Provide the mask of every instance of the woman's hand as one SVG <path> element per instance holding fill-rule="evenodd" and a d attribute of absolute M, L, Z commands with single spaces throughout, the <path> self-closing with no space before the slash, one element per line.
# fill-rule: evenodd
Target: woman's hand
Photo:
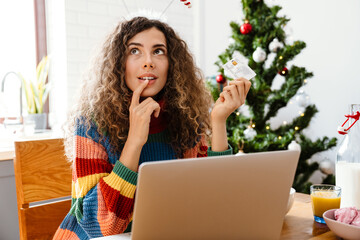
<path fill-rule="evenodd" d="M 148 137 L 149 131 L 149 126 L 152 113 L 156 117 L 158 117 L 160 112 L 160 107 L 158 103 L 153 99 L 150 96 L 140 103 L 140 96 L 143 91 L 146 87 L 148 83 L 148 80 L 143 81 L 138 88 L 134 90 L 131 103 L 129 110 L 129 120 L 130 124 L 128 137 L 128 141 L 129 141 L 136 146 L 141 147 L 146 143 Z"/>
<path fill-rule="evenodd" d="M 212 122 L 225 122 L 229 115 L 242 105 L 244 104 L 248 92 L 251 86 L 251 82 L 244 78 L 239 78 L 229 82 L 229 85 L 224 87 L 222 93 L 221 91 L 220 96 L 215 103 L 211 115 Z"/>
<path fill-rule="evenodd" d="M 125 166 L 131 170 L 137 173 L 141 151 L 143 146 L 146 142 L 148 137 L 149 132 L 149 128 L 151 116 L 154 112 L 154 117 L 158 117 L 160 112 L 160 107 L 158 103 L 150 97 L 149 97 L 140 103 L 140 96 L 142 92 L 146 87 L 149 81 L 147 80 L 143 82 L 134 90 L 131 103 L 129 109 L 129 119 L 130 125 L 129 130 L 128 137 L 125 143 L 119 160 Z"/>
<path fill-rule="evenodd" d="M 238 108 L 245 103 L 246 96 L 251 86 L 251 82 L 244 78 L 239 78 L 241 79 L 236 79 L 230 82 L 229 85 L 223 88 L 223 92 L 220 93 L 220 96 L 215 103 L 213 109 L 211 113 L 212 137 L 211 141 L 212 143 L 212 151 L 225 151 L 228 147 L 226 125 L 226 120 L 230 114 Z"/>

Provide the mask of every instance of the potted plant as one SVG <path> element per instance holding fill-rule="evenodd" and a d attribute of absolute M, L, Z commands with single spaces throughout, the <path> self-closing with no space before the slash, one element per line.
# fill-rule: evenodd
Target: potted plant
<path fill-rule="evenodd" d="M 33 80 L 26 80 L 20 73 L 19 76 L 21 77 L 27 105 L 27 109 L 28 115 L 25 121 L 35 121 L 35 129 L 45 129 L 47 125 L 47 115 L 43 112 L 45 103 L 48 97 L 50 86 L 46 81 L 48 74 L 49 69 L 49 65 L 48 56 L 44 56 L 37 66 L 36 71 L 36 78 Z"/>

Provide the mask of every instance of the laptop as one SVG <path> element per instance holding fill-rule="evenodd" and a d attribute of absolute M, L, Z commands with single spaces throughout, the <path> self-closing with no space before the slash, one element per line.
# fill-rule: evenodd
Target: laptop
<path fill-rule="evenodd" d="M 204 239 L 208 240 L 215 239 L 244 239 L 248 240 L 255 239 L 279 239 L 281 232 L 290 190 L 294 177 L 300 152 L 287 150 L 239 155 L 222 156 L 143 163 L 140 167 L 135 201 L 133 223 L 131 233 L 116 235 L 97 239 L 119 240 L 126 239 L 137 240 L 152 239 L 156 240 L 167 239 L 177 240 Z"/>

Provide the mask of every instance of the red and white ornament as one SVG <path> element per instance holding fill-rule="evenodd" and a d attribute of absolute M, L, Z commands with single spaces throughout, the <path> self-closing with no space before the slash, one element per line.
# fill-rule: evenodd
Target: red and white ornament
<path fill-rule="evenodd" d="M 186 0 L 179 0 L 183 3 L 185 3 L 183 4 L 189 8 L 193 7 L 192 6 L 190 2 Z"/>
<path fill-rule="evenodd" d="M 226 78 L 221 74 L 220 74 L 216 76 L 216 79 L 217 83 L 222 84 L 226 82 Z"/>
<path fill-rule="evenodd" d="M 240 27 L 240 32 L 245 35 L 251 32 L 252 29 L 252 25 L 247 21 L 245 21 L 244 24 L 243 23 Z"/>

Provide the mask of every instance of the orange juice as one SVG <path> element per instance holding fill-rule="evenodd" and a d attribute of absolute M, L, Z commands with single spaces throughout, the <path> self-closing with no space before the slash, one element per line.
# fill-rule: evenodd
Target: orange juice
<path fill-rule="evenodd" d="M 314 215 L 322 218 L 323 213 L 329 209 L 333 209 L 340 208 L 340 204 L 341 198 L 335 192 L 331 191 L 324 190 L 320 190 L 311 193 L 311 199 L 313 211 Z"/>

